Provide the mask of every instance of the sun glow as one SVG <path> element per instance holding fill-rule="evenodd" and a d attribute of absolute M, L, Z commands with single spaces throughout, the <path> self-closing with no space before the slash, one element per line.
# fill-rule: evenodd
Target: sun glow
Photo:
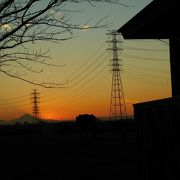
<path fill-rule="evenodd" d="M 42 119 L 46 119 L 59 120 L 61 119 L 58 115 L 57 113 L 50 112 L 46 112 L 42 114 L 44 115 L 41 116 Z"/>

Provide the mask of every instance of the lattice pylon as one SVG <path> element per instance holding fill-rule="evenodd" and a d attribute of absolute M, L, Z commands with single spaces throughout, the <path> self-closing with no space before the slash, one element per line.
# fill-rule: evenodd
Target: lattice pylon
<path fill-rule="evenodd" d="M 111 47 L 107 49 L 110 50 L 112 53 L 113 57 L 111 60 L 111 64 L 112 70 L 111 68 L 112 74 L 111 95 L 110 102 L 110 106 L 109 119 L 112 120 L 121 120 L 127 118 L 127 112 L 125 100 L 124 96 L 123 85 L 121 77 L 122 67 L 122 60 L 119 59 L 118 54 L 118 53 L 123 50 L 118 46 L 123 42 L 121 38 L 120 34 L 115 31 L 112 31 L 106 34 L 109 36 L 111 36 L 111 40 L 107 40 L 108 44 L 110 44 Z"/>
<path fill-rule="evenodd" d="M 40 114 L 39 101 L 40 98 L 39 95 L 41 93 L 37 92 L 37 89 L 33 89 L 33 92 L 31 94 L 32 98 L 31 96 L 32 101 L 33 99 L 32 104 L 33 105 L 32 110 L 33 117 L 36 123 L 37 122 L 38 122 L 40 118 Z"/>

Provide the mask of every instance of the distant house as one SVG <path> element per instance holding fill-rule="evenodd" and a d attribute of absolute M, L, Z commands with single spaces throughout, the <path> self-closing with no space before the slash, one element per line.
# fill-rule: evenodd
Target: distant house
<path fill-rule="evenodd" d="M 96 121 L 96 115 L 95 117 L 92 113 L 91 115 L 87 114 L 81 114 L 83 115 L 78 115 L 76 118 L 76 123 L 78 127 L 86 129 L 93 128 L 95 127 Z"/>
<path fill-rule="evenodd" d="M 117 30 L 122 33 L 122 34 L 125 39 L 169 39 L 170 53 L 170 66 L 171 72 L 172 94 L 172 98 L 168 98 L 154 101 L 136 104 L 134 106 L 134 114 L 138 129 L 138 161 L 139 179 L 146 180 L 157 180 L 166 178 L 171 179 L 180 179 L 180 144 L 179 140 L 180 136 L 180 96 L 180 28 L 179 24 L 180 10 L 180 0 L 155 0 L 148 5 L 128 22 Z"/>
<path fill-rule="evenodd" d="M 89 133 L 93 135 L 93 137 L 95 137 L 96 131 L 96 116 L 95 116 L 92 114 L 81 114 L 83 115 L 78 115 L 76 118 L 76 125 L 80 134 Z"/>

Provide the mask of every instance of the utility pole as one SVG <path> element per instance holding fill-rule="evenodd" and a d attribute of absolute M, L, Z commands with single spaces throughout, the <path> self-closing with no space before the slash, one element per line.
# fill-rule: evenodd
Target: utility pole
<path fill-rule="evenodd" d="M 31 96 L 32 101 L 33 99 L 32 104 L 33 105 L 32 110 L 33 117 L 34 119 L 36 124 L 39 120 L 40 118 L 39 100 L 40 99 L 39 94 L 41 94 L 37 92 L 37 89 L 33 89 L 33 92 L 31 94 L 32 98 Z"/>
<path fill-rule="evenodd" d="M 122 60 L 118 58 L 118 53 L 122 51 L 122 48 L 120 48 L 123 41 L 122 40 L 122 36 L 116 31 L 111 31 L 106 35 L 110 38 L 109 39 L 107 42 L 110 47 L 110 48 L 106 49 L 111 52 L 113 57 L 110 61 L 111 61 L 110 66 L 111 64 L 112 78 L 111 93 L 110 106 L 109 119 L 112 120 L 119 120 L 126 119 L 127 117 L 127 112 L 124 95 L 122 81 L 121 77 L 122 67 Z"/>

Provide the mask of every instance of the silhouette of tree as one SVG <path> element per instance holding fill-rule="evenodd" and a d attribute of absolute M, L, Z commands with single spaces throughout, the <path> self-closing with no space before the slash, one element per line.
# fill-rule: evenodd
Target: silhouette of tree
<path fill-rule="evenodd" d="M 121 5 L 126 6 L 127 5 L 119 3 L 118 0 L 111 1 L 113 0 L 1 0 L 0 3 L 0 72 L 5 74 L 11 77 L 19 79 L 32 84 L 37 85 L 48 88 L 63 87 L 63 84 L 42 82 L 41 83 L 31 80 L 25 78 L 23 73 L 15 67 L 18 67 L 29 72 L 38 73 L 42 72 L 42 70 L 37 70 L 33 68 L 34 63 L 38 63 L 44 65 L 62 67 L 63 65 L 59 66 L 59 65 L 52 64 L 47 61 L 50 57 L 49 55 L 49 51 L 42 51 L 39 47 L 35 50 L 30 51 L 28 47 L 33 45 L 39 41 L 58 42 L 64 41 L 73 38 L 73 30 L 79 30 L 93 28 L 98 28 L 106 26 L 102 22 L 103 19 L 101 19 L 90 26 L 87 24 L 83 25 L 73 24 L 67 14 L 73 10 L 65 9 L 67 3 L 76 3 L 87 2 L 93 6 L 95 2 L 117 3 Z M 13 66 L 15 69 L 14 71 Z"/>

